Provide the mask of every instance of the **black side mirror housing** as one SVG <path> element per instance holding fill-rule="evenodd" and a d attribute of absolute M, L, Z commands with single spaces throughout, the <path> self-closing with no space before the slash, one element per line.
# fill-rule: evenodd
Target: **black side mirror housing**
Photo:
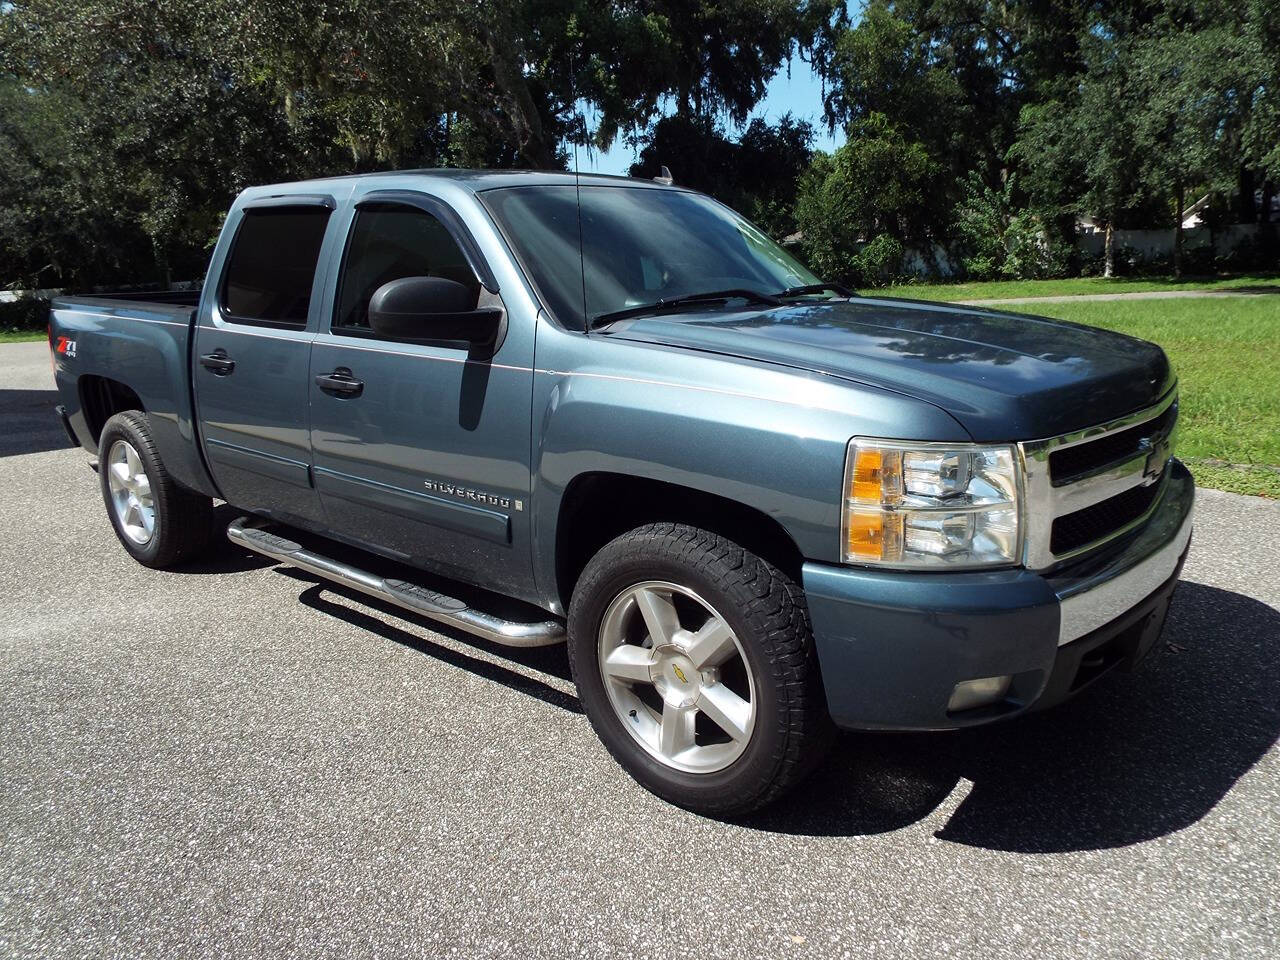
<path fill-rule="evenodd" d="M 368 314 L 371 329 L 378 336 L 403 342 L 431 344 L 464 343 L 474 350 L 496 347 L 505 317 L 503 310 L 497 307 L 477 308 L 478 292 L 464 284 L 441 277 L 414 276 L 393 280 L 379 287 L 370 300 Z"/>

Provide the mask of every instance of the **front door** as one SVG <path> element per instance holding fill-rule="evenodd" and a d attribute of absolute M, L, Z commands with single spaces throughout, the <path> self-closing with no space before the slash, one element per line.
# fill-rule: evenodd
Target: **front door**
<path fill-rule="evenodd" d="M 455 215 L 438 200 L 421 194 L 368 194 L 354 207 L 331 314 L 322 325 L 311 352 L 311 439 L 315 478 L 329 527 L 337 535 L 413 564 L 519 596 L 530 582 L 528 502 L 529 482 L 532 328 L 506 337 L 492 357 L 473 358 L 463 346 L 410 344 L 380 338 L 369 328 L 368 300 L 383 283 L 413 275 L 445 277 L 471 286 L 485 305 L 500 304 L 495 291 L 482 288 L 475 243 Z"/>
<path fill-rule="evenodd" d="M 223 277 L 218 289 L 206 297 L 197 329 L 193 373 L 197 408 L 207 459 L 221 495 L 234 506 L 290 522 L 313 526 L 321 517 L 319 499 L 310 481 L 309 400 L 310 351 L 315 334 L 313 295 L 322 286 L 316 270 L 334 202 L 318 197 L 252 204 L 231 214 L 240 218 L 220 271 L 216 262 L 210 275 Z"/>

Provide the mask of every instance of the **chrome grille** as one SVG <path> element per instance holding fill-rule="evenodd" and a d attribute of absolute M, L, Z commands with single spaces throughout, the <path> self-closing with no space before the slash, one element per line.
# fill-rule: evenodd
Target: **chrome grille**
<path fill-rule="evenodd" d="M 1026 468 L 1026 531 L 1024 561 L 1031 569 L 1044 569 L 1097 548 L 1141 524 L 1155 508 L 1163 490 L 1166 468 L 1172 455 L 1178 411 L 1176 388 L 1155 406 L 1120 419 L 1063 436 L 1020 444 Z"/>
<path fill-rule="evenodd" d="M 1059 486 L 1073 482 L 1101 469 L 1131 459 L 1145 449 L 1148 453 L 1168 438 L 1175 424 L 1177 416 L 1177 404 L 1173 403 L 1162 413 L 1153 419 L 1082 443 L 1057 449 L 1050 454 L 1049 465 L 1053 486 Z"/>
<path fill-rule="evenodd" d="M 1160 490 L 1159 483 L 1130 488 L 1125 492 L 1085 508 L 1055 519 L 1051 528 L 1050 551 L 1056 556 L 1065 555 L 1102 539 L 1112 532 L 1143 516 L 1152 506 Z"/>

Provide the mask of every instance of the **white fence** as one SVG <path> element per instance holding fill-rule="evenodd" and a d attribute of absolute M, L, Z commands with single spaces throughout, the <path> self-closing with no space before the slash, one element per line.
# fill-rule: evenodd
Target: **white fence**
<path fill-rule="evenodd" d="M 1184 252 L 1211 249 L 1218 255 L 1226 255 L 1257 240 L 1263 227 L 1257 224 L 1236 224 L 1213 229 L 1203 225 L 1184 229 Z M 1174 229 L 1158 230 L 1114 230 L 1113 243 L 1117 255 L 1126 250 L 1130 251 L 1142 260 L 1166 259 L 1172 256 L 1174 245 Z M 1089 257 L 1102 258 L 1105 239 L 1104 232 L 1081 233 L 1078 237 L 1079 248 Z"/>

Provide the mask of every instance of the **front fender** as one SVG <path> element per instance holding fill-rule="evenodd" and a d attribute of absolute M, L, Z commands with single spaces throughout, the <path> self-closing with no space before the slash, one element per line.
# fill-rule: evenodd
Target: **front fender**
<path fill-rule="evenodd" d="M 775 518 L 806 560 L 837 561 L 840 493 L 847 443 L 853 435 L 957 441 L 970 439 L 961 426 L 943 410 L 913 398 L 811 372 L 697 351 L 602 338 L 561 330 L 544 321 L 539 329 L 533 403 L 533 463 L 534 555 L 539 593 L 551 600 L 557 596 L 555 562 L 556 526 L 566 489 L 582 473 L 607 472 L 654 479 L 730 499 Z"/>

